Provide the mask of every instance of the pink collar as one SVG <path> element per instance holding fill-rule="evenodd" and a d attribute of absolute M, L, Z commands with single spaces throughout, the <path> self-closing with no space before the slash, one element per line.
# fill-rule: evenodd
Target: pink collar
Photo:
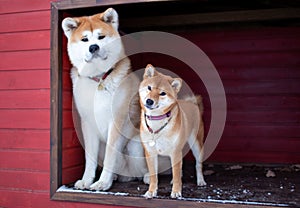
<path fill-rule="evenodd" d="M 171 116 L 171 111 L 167 112 L 167 113 L 162 115 L 156 116 L 146 115 L 145 113 L 145 117 L 149 120 L 161 120 L 167 118 Z"/>

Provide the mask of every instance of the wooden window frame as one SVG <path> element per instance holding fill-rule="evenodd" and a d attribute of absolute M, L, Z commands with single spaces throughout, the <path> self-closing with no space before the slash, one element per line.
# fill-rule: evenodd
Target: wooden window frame
<path fill-rule="evenodd" d="M 220 204 L 205 202 L 189 201 L 165 199 L 157 199 L 147 200 L 142 197 L 135 197 L 82 193 L 56 192 L 62 185 L 62 115 L 63 111 L 62 106 L 62 82 L 63 78 L 62 73 L 63 52 L 61 46 L 63 45 L 61 23 L 63 19 L 63 14 L 71 9 L 92 8 L 99 7 L 100 12 L 109 6 L 113 6 L 123 4 L 132 4 L 158 2 L 175 2 L 175 0 L 92 0 L 66 0 L 57 2 L 51 3 L 51 122 L 50 134 L 51 144 L 51 155 L 50 196 L 52 200 L 57 200 L 83 202 L 127 206 L 158 207 L 162 206 L 169 207 L 188 207 L 192 206 L 203 207 L 240 207 L 245 205 Z M 161 16 L 147 17 L 138 20 L 128 19 L 122 22 L 129 28 L 134 27 L 142 27 L 146 25 L 154 27 L 186 25 L 213 24 L 236 22 L 263 21 L 292 19 L 296 18 L 300 18 L 300 11 L 296 8 L 275 8 L 271 9 L 261 9 L 257 10 L 214 12 L 183 15 L 170 15 L 166 17 Z M 175 17 L 176 21 L 172 21 Z"/>

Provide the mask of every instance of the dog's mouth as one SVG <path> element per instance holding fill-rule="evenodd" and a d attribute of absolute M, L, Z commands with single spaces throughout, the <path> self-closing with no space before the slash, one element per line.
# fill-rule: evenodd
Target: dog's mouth
<path fill-rule="evenodd" d="M 107 53 L 102 49 L 99 53 L 87 53 L 84 60 L 86 61 L 84 62 L 90 63 L 88 62 L 92 62 L 93 59 L 95 59 L 99 58 L 103 60 L 106 60 L 108 57 Z"/>
<path fill-rule="evenodd" d="M 145 107 L 150 110 L 158 109 L 159 107 L 159 105 L 155 106 L 151 105 L 152 106 L 145 104 L 144 105 Z"/>

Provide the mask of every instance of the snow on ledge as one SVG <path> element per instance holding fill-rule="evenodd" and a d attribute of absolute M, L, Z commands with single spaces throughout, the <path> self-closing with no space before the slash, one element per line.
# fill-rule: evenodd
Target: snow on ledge
<path fill-rule="evenodd" d="M 290 206 L 287 204 L 279 204 L 264 202 L 253 202 L 247 201 L 227 200 L 210 199 L 192 198 L 186 198 L 182 197 L 177 200 L 188 201 L 208 202 L 216 203 L 231 204 L 251 205 L 268 206 L 286 207 Z M 111 192 L 99 191 L 79 190 L 67 187 L 67 186 L 64 185 L 60 187 L 56 192 L 60 192 L 77 193 L 82 193 L 99 194 L 106 195 L 123 196 L 127 196 L 131 195 L 129 193 L 117 192 Z M 157 198 L 159 198 L 164 199 L 164 198 L 158 196 Z M 142 194 L 141 197 L 143 197 Z"/>

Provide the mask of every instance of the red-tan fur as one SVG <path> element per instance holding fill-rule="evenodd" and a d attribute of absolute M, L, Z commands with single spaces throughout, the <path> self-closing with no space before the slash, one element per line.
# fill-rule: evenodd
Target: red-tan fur
<path fill-rule="evenodd" d="M 147 163 L 150 175 L 150 183 L 148 191 L 143 195 L 147 198 L 151 198 L 157 195 L 158 182 L 157 171 L 157 159 L 158 155 L 169 156 L 171 160 L 173 179 L 173 184 L 171 196 L 173 198 L 181 197 L 182 185 L 181 177 L 182 169 L 182 152 L 187 142 L 191 148 L 196 160 L 197 181 L 197 185 L 201 186 L 206 185 L 203 177 L 202 170 L 203 143 L 204 131 L 202 118 L 201 118 L 203 109 L 201 99 L 201 97 L 189 97 L 183 100 L 176 97 L 181 87 L 182 81 L 180 78 L 173 78 L 157 72 L 153 66 L 149 64 L 145 69 L 144 78 L 140 85 L 139 93 L 140 97 L 140 104 L 142 109 L 141 116 L 140 134 L 144 149 Z M 170 118 L 165 118 L 161 120 L 155 121 L 147 119 L 145 115 L 157 116 L 165 114 L 171 110 L 171 114 Z M 158 129 L 165 124 L 167 125 L 156 134 L 151 133 L 148 129 L 147 124 L 154 130 Z M 153 105 L 149 107 L 147 103 L 147 99 L 153 100 Z M 154 141 L 154 145 L 151 145 L 151 141 Z"/>

